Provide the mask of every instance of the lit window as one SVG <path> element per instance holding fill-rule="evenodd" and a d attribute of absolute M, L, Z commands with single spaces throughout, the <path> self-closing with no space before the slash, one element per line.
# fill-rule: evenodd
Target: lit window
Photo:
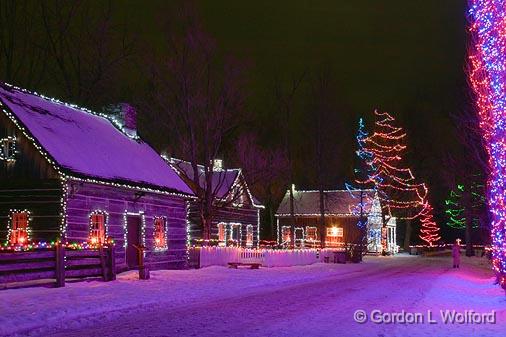
<path fill-rule="evenodd" d="M 29 240 L 28 232 L 28 228 L 29 215 L 27 211 L 16 211 L 11 214 L 11 224 L 9 241 L 11 245 L 23 245 L 27 244 Z"/>
<path fill-rule="evenodd" d="M 253 226 L 251 225 L 247 225 L 246 242 L 246 246 L 250 247 L 253 246 Z"/>
<path fill-rule="evenodd" d="M 327 228 L 327 236 L 332 237 L 338 237 L 342 238 L 343 236 L 343 228 L 341 227 L 329 227 L 331 228 Z"/>
<path fill-rule="evenodd" d="M 163 249 L 167 248 L 166 235 L 166 223 L 164 218 L 155 218 L 154 225 L 154 243 L 155 249 Z"/>
<path fill-rule="evenodd" d="M 309 241 L 316 241 L 317 239 L 317 228 L 315 227 L 306 227 L 306 240 Z"/>
<path fill-rule="evenodd" d="M 226 236 L 226 224 L 224 223 L 220 223 L 217 225 L 218 229 L 218 237 L 219 245 L 223 246 L 224 244 L 225 246 Z"/>
<path fill-rule="evenodd" d="M 0 140 L 1 151 L 0 154 L 0 159 L 1 159 L 5 161 L 14 161 L 15 159 L 16 147 L 16 138 L 14 137 L 8 137 Z"/>
<path fill-rule="evenodd" d="M 326 238 L 326 246 L 329 247 L 335 246 L 342 242 L 343 234 L 343 228 L 341 227 L 328 227 L 326 233 L 327 233 Z"/>
<path fill-rule="evenodd" d="M 291 240 L 291 228 L 288 226 L 283 226 L 282 229 L 282 243 L 290 242 Z"/>
<path fill-rule="evenodd" d="M 90 243 L 95 245 L 100 244 L 105 244 L 105 214 L 96 212 L 91 214 L 90 219 L 90 235 L 89 239 Z"/>

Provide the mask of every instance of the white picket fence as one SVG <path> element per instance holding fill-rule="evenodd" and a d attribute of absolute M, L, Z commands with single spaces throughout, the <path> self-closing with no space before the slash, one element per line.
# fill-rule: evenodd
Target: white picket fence
<path fill-rule="evenodd" d="M 323 261 L 323 257 L 327 253 L 323 251 L 319 255 L 317 249 L 283 250 L 255 249 L 249 249 L 233 247 L 202 247 L 200 251 L 200 267 L 213 266 L 227 266 L 229 262 L 256 262 L 261 263 L 263 267 L 284 267 L 302 265 L 307 265 Z"/>

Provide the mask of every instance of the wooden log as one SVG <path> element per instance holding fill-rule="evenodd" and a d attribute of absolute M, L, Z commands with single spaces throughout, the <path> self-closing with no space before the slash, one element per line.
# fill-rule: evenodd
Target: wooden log
<path fill-rule="evenodd" d="M 104 254 L 105 254 L 103 247 L 101 247 L 99 248 L 100 260 L 100 266 L 102 270 L 102 276 L 104 281 L 108 281 L 108 273 L 107 271 L 105 258 Z"/>
<path fill-rule="evenodd" d="M 93 277 L 97 277 L 102 276 L 102 272 L 101 268 L 97 267 L 97 268 L 78 269 L 72 270 L 73 269 L 67 270 L 65 272 L 66 279 L 67 278 L 74 278 Z"/>
<path fill-rule="evenodd" d="M 56 287 L 64 287 L 65 285 L 65 248 L 62 244 L 57 244 L 56 247 L 56 269 L 55 273 L 56 279 Z"/>
<path fill-rule="evenodd" d="M 100 256 L 99 251 L 97 250 L 70 250 L 70 249 L 66 251 L 66 256 L 69 258 L 81 258 L 94 257 L 99 258 Z"/>
<path fill-rule="evenodd" d="M 0 265 L 0 272 L 6 273 L 11 272 L 29 271 L 33 270 L 42 269 L 55 268 L 56 264 L 55 265 L 55 261 L 35 261 L 33 262 L 28 262 L 16 263 L 4 264 Z"/>
<path fill-rule="evenodd" d="M 114 245 L 110 245 L 108 248 L 108 262 L 109 276 L 109 280 L 116 280 L 116 266 L 115 251 L 115 247 Z"/>
<path fill-rule="evenodd" d="M 18 273 L 12 274 L 0 275 L 0 283 L 4 283 L 21 282 L 34 280 L 45 279 L 54 279 L 55 277 L 55 272 L 56 271 L 53 270 L 49 271 L 36 272 L 24 273 Z"/>
<path fill-rule="evenodd" d="M 4 262 L 24 260 L 48 259 L 55 259 L 55 250 L 40 250 L 42 251 L 20 252 L 0 253 L 0 262 Z"/>
<path fill-rule="evenodd" d="M 100 264 L 100 259 L 98 258 L 85 258 L 81 259 L 70 259 L 66 261 L 66 266 L 69 268 L 83 266 L 99 266 Z"/>

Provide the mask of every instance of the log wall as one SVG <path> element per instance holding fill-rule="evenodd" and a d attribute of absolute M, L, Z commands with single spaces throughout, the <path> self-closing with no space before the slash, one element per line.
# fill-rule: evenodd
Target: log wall
<path fill-rule="evenodd" d="M 27 209 L 31 214 L 29 225 L 32 230 L 31 239 L 37 241 L 53 241 L 58 237 L 61 220 L 61 208 L 62 188 L 57 172 L 38 151 L 28 139 L 21 134 L 13 123 L 4 113 L 0 111 L 0 139 L 10 136 L 16 138 L 16 149 L 15 160 L 9 162 L 0 160 L 0 242 L 6 242 L 9 215 L 11 208 L 20 210 Z"/>
<path fill-rule="evenodd" d="M 114 240 L 116 247 L 116 265 L 119 272 L 127 269 L 126 258 L 124 218 L 125 212 L 134 214 L 144 214 L 145 225 L 144 238 L 147 251 L 145 257 L 145 263 L 151 269 L 176 269 L 185 268 L 187 259 L 186 244 L 186 202 L 182 197 L 152 193 L 139 193 L 132 189 L 113 187 L 97 184 L 69 181 L 68 184 L 66 237 L 68 241 L 87 241 L 89 232 L 89 214 L 97 209 L 108 213 L 106 223 L 108 235 Z M 167 251 L 154 251 L 154 217 L 166 217 L 167 225 Z"/>

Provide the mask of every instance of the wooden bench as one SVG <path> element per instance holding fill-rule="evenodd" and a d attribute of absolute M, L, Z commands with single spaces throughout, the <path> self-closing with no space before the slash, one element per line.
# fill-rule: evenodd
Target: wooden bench
<path fill-rule="evenodd" d="M 228 264 L 230 269 L 231 268 L 238 269 L 239 266 L 249 266 L 251 270 L 252 269 L 259 269 L 261 265 L 261 263 L 255 262 L 229 262 Z"/>

